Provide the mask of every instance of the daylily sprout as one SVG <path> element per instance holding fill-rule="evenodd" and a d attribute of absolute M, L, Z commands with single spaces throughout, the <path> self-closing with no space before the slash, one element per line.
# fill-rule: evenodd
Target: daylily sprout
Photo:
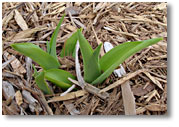
<path fill-rule="evenodd" d="M 75 48 L 77 41 L 79 41 L 80 49 L 82 56 L 83 60 L 84 72 L 84 78 L 85 82 L 89 83 L 94 85 L 102 83 L 116 68 L 128 58 L 136 53 L 141 50 L 162 40 L 162 38 L 156 38 L 148 40 L 139 41 L 131 42 L 125 42 L 115 47 L 108 52 L 100 58 L 99 56 L 102 44 L 99 45 L 96 49 L 92 49 L 91 45 L 89 43 L 82 33 L 82 29 L 77 29 L 77 31 L 73 33 L 71 37 L 70 37 L 64 42 L 64 46 L 59 56 L 57 57 L 56 48 L 56 41 L 59 30 L 65 16 L 64 14 L 58 24 L 51 38 L 50 42 L 47 42 L 47 51 L 42 50 L 40 47 L 31 43 L 15 43 L 11 45 L 13 49 L 30 58 L 42 67 L 43 71 L 39 72 L 34 67 L 34 76 L 37 86 L 46 94 L 53 94 L 46 81 L 47 80 L 60 87 L 63 89 L 69 88 L 72 84 L 72 82 L 68 80 L 69 76 L 72 79 L 76 79 L 76 77 L 70 73 L 64 70 L 59 69 L 61 65 L 58 60 L 59 57 L 71 56 L 75 58 Z"/>

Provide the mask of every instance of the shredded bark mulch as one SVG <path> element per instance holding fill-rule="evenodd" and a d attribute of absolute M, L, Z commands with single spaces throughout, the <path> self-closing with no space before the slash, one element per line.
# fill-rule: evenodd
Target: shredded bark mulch
<path fill-rule="evenodd" d="M 167 3 L 153 2 L 122 2 L 108 3 L 104 2 L 96 3 L 79 2 L 71 3 L 39 2 L 28 3 L 10 2 L 2 2 L 2 44 L 3 48 L 2 61 L 2 88 L 3 92 L 2 97 L 2 114 L 5 115 L 87 115 L 125 115 L 121 86 L 125 81 L 129 81 L 132 92 L 135 98 L 136 112 L 137 115 L 162 115 L 167 114 Z M 69 93 L 64 96 L 59 95 L 64 92 L 63 90 L 48 81 L 54 93 L 53 95 L 45 95 L 39 90 L 34 81 L 33 74 L 32 63 L 40 71 L 40 66 L 30 59 L 19 53 L 11 48 L 10 44 L 14 43 L 27 42 L 33 43 L 40 46 L 42 49 L 46 50 L 46 41 L 49 41 L 53 32 L 57 25 L 60 19 L 65 12 L 67 14 L 62 24 L 57 41 L 57 55 L 61 52 L 65 40 L 74 32 L 79 28 L 83 27 L 83 34 L 92 46 L 94 48 L 96 48 L 100 42 L 109 42 L 116 46 L 124 42 L 144 40 L 158 37 L 162 37 L 165 39 L 158 43 L 142 50 L 129 58 L 123 64 L 127 74 L 124 78 L 118 78 L 113 74 L 101 84 L 95 87 L 102 89 L 113 84 L 113 83 L 117 82 L 120 84 L 115 87 L 108 90 L 109 96 L 107 99 L 102 99 L 95 95 L 80 89 Z M 75 75 L 75 66 L 74 59 L 70 58 L 60 59 L 62 65 L 61 68 L 70 72 Z M 82 57 L 80 57 L 81 68 L 82 66 Z"/>

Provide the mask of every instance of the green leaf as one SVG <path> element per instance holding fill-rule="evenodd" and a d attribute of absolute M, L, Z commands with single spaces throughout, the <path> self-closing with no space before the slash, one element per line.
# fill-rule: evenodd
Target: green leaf
<path fill-rule="evenodd" d="M 58 61 L 53 57 L 44 51 L 39 47 L 31 43 L 18 43 L 10 45 L 13 46 L 11 47 L 24 55 L 29 57 L 36 62 L 45 70 L 56 68 L 59 68 L 60 65 Z"/>
<path fill-rule="evenodd" d="M 50 44 L 47 40 L 46 44 L 47 48 L 47 53 L 50 54 Z"/>
<path fill-rule="evenodd" d="M 36 77 L 39 73 L 39 71 L 38 73 L 33 63 L 32 65 L 33 69 L 34 69 L 34 73 L 33 76 Z"/>
<path fill-rule="evenodd" d="M 93 50 L 89 43 L 85 38 L 81 32 L 82 31 L 78 30 L 78 34 L 80 47 L 80 50 L 82 54 L 84 67 L 84 80 L 89 83 L 90 83 L 96 79 L 96 77 L 100 76 L 101 72 L 101 70 L 99 64 L 99 54 L 101 46 L 100 44 L 94 52 Z"/>
<path fill-rule="evenodd" d="M 40 72 L 39 71 L 38 75 L 35 76 L 35 81 L 38 87 L 46 94 L 52 94 L 52 92 L 48 86 L 49 85 L 45 82 L 44 77 L 44 71 Z"/>
<path fill-rule="evenodd" d="M 108 52 L 101 58 L 99 62 L 101 67 L 101 70 L 105 72 L 97 78 L 97 79 L 92 82 L 92 84 L 98 84 L 104 81 L 114 70 L 116 68 L 123 62 L 128 58 L 137 52 L 141 50 L 162 40 L 162 38 L 157 38 L 148 40 L 132 42 L 127 42 L 119 45 L 112 49 Z"/>
<path fill-rule="evenodd" d="M 47 70 L 45 73 L 45 78 L 49 81 L 53 83 L 63 89 L 65 89 L 69 88 L 72 84 L 68 79 L 68 77 L 73 78 L 71 79 L 75 79 L 75 76 L 74 76 L 70 73 L 66 71 L 59 69 L 49 69 L 51 70 Z"/>
<path fill-rule="evenodd" d="M 65 41 L 64 46 L 62 50 L 60 55 L 61 57 L 68 56 L 73 56 L 75 59 L 75 46 L 78 39 L 78 33 L 76 32 L 71 35 L 73 36 L 71 36 Z"/>
<path fill-rule="evenodd" d="M 65 13 L 60 20 L 53 34 L 52 35 L 50 42 L 50 50 L 49 54 L 58 60 L 56 53 L 56 41 L 58 33 L 60 29 L 60 28 L 65 16 Z"/>

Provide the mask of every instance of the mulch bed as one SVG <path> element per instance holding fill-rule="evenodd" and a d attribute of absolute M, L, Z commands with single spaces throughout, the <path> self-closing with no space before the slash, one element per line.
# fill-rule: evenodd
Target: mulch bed
<path fill-rule="evenodd" d="M 54 30 L 62 15 L 66 12 L 66 15 L 59 33 L 57 41 L 57 54 L 61 52 L 65 40 L 78 28 L 83 28 L 83 34 L 92 46 L 94 48 L 98 47 L 98 42 L 109 42 L 116 46 L 124 42 L 131 41 L 137 41 L 159 37 L 163 37 L 165 39 L 154 45 L 146 48 L 127 59 L 123 64 L 124 67 L 128 75 L 125 77 L 136 74 L 127 79 L 130 83 L 131 88 L 135 98 L 136 108 L 136 115 L 163 115 L 167 113 L 167 4 L 158 2 L 147 2 L 97 3 L 85 3 L 78 2 L 72 3 L 38 2 L 30 3 L 2 2 L 2 45 L 3 49 L 2 60 L 2 87 L 3 91 L 2 98 L 2 115 L 71 115 L 75 114 L 86 115 L 125 115 L 122 97 L 122 93 L 120 85 L 107 91 L 110 95 L 108 99 L 102 99 L 90 93 L 80 90 L 76 91 L 75 92 L 70 100 L 68 95 L 55 102 L 54 97 L 58 98 L 63 91 L 60 88 L 49 82 L 50 85 L 54 93 L 53 95 L 45 95 L 39 90 L 34 81 L 32 65 L 33 63 L 39 71 L 40 70 L 40 66 L 11 48 L 9 44 L 23 42 L 30 42 L 40 46 L 42 49 L 46 50 L 46 41 L 49 41 Z M 102 89 L 121 79 L 113 74 L 101 84 L 95 87 Z M 75 67 L 73 63 L 73 60 L 67 59 L 68 63 L 72 62 L 69 67 L 68 65 L 62 68 L 75 74 Z M 80 57 L 80 63 L 82 63 L 82 59 Z"/>

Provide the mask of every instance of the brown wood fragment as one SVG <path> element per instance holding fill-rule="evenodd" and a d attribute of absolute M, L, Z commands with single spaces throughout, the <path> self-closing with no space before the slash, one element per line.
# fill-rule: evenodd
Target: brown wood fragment
<path fill-rule="evenodd" d="M 26 69 L 24 68 L 19 60 L 14 57 L 16 56 L 11 55 L 7 52 L 5 52 L 4 55 L 9 59 L 13 58 L 13 59 L 10 63 L 12 67 L 14 70 L 14 72 L 19 73 L 21 74 L 26 73 Z"/>
<path fill-rule="evenodd" d="M 53 115 L 53 111 L 52 110 L 49 106 L 43 93 L 40 91 L 39 94 L 40 92 L 40 97 L 41 97 L 40 101 L 41 101 L 46 110 L 49 115 Z"/>
<path fill-rule="evenodd" d="M 65 9 L 66 15 L 67 13 L 68 15 L 69 11 L 72 16 L 77 15 L 80 13 L 80 8 L 73 6 L 71 6 Z"/>
<path fill-rule="evenodd" d="M 154 79 L 153 75 L 152 77 L 149 72 L 144 72 L 151 80 L 154 84 L 156 84 L 162 91 L 163 89 L 163 88 L 161 84 L 158 80 L 157 81 L 155 77 Z"/>
<path fill-rule="evenodd" d="M 73 103 L 70 101 L 64 101 L 63 103 L 66 107 L 68 111 L 69 111 L 71 115 L 79 115 L 80 113 L 75 107 Z"/>
<path fill-rule="evenodd" d="M 136 109 L 136 114 L 141 114 L 145 112 L 146 110 L 146 108 L 144 107 L 140 107 Z"/>
<path fill-rule="evenodd" d="M 31 35 L 37 32 L 38 31 L 40 31 L 46 29 L 45 27 L 35 27 L 37 28 L 30 29 L 30 28 L 26 30 L 21 31 L 15 35 L 13 39 L 11 40 L 16 41 L 17 41 L 17 40 L 26 38 L 31 37 Z"/>
<path fill-rule="evenodd" d="M 86 90 L 86 91 L 95 95 L 103 99 L 107 99 L 109 96 L 110 95 L 106 92 L 100 92 L 100 89 L 95 87 L 96 86 L 94 86 L 90 84 L 85 83 L 84 90 Z M 68 78 L 70 81 L 79 86 L 80 86 L 78 81 L 74 80 L 70 78 Z"/>
<path fill-rule="evenodd" d="M 127 19 L 129 18 L 123 19 L 121 17 L 117 16 L 112 16 L 110 17 L 116 20 L 126 21 L 137 22 L 145 22 L 155 24 L 161 25 L 167 27 L 167 24 L 162 23 L 157 21 L 153 21 L 148 19 L 143 19 L 139 18 L 141 19 L 137 18 L 135 18 Z"/>
<path fill-rule="evenodd" d="M 18 105 L 20 106 L 23 102 L 22 95 L 20 91 L 17 91 L 15 94 L 15 98 Z"/>
<path fill-rule="evenodd" d="M 11 83 L 7 82 L 8 81 L 3 81 L 2 84 L 2 89 L 3 95 L 6 99 L 6 100 L 10 98 L 12 98 L 13 99 L 15 95 L 15 91 Z"/>
<path fill-rule="evenodd" d="M 7 28 L 6 27 L 9 21 L 13 18 L 14 14 L 14 11 L 12 11 L 2 19 L 2 24 L 3 28 Z"/>
<path fill-rule="evenodd" d="M 146 94 L 154 89 L 154 85 L 150 84 L 148 85 L 144 88 L 144 86 L 140 86 L 136 88 L 132 88 L 132 91 L 134 95 L 138 96 L 142 96 Z"/>
<path fill-rule="evenodd" d="M 132 92 L 128 81 L 127 81 L 122 85 L 121 86 L 122 90 L 123 104 L 124 102 L 125 115 L 136 115 L 135 103 L 135 99 Z"/>
<path fill-rule="evenodd" d="M 83 90 L 79 90 L 75 92 L 67 93 L 66 95 L 62 96 L 58 96 L 54 97 L 49 100 L 48 99 L 48 103 L 52 102 L 63 101 L 77 98 L 86 94 L 87 92 Z"/>
<path fill-rule="evenodd" d="M 22 16 L 16 8 L 15 10 L 15 17 L 14 17 L 17 23 L 20 27 L 22 30 L 27 30 L 28 28 L 28 27 L 25 21 Z"/>
<path fill-rule="evenodd" d="M 124 77 L 110 85 L 99 91 L 101 94 L 101 92 L 105 92 L 120 85 L 127 81 L 128 80 L 134 77 L 143 72 L 148 71 L 146 69 L 142 69 L 135 72 L 131 73 L 129 73 Z"/>
<path fill-rule="evenodd" d="M 150 104 L 144 107 L 146 108 L 146 109 L 150 111 L 166 111 L 167 110 L 167 106 L 163 104 Z"/>

